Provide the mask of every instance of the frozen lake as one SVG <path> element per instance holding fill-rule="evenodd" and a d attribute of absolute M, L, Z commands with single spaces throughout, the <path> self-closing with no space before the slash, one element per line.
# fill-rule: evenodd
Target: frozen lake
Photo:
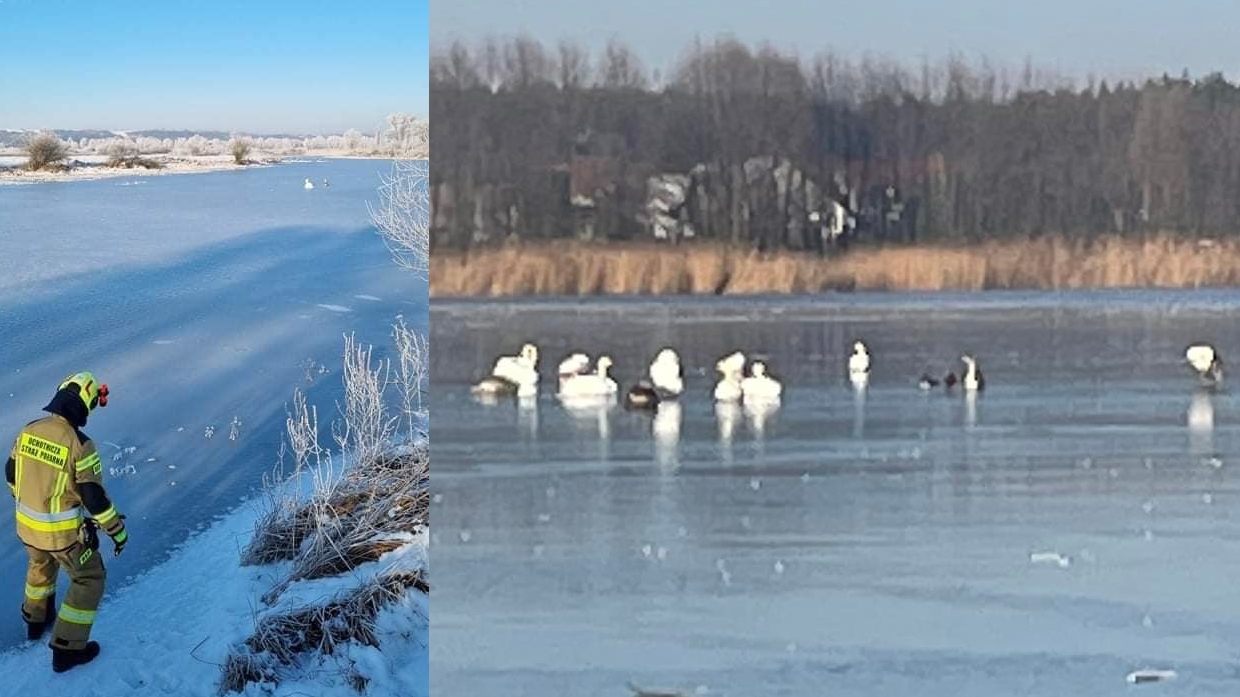
<path fill-rule="evenodd" d="M 390 325 L 398 313 L 425 332 L 427 286 L 393 264 L 383 243 L 370 226 L 366 203 L 378 203 L 379 174 L 389 172 L 390 162 L 374 160 L 331 160 L 240 171 L 0 187 L 0 432 L 7 445 L 25 422 L 38 417 L 60 380 L 77 370 L 92 369 L 112 390 L 110 406 L 95 413 L 85 430 L 96 442 L 105 460 L 105 482 L 129 525 L 132 542 L 119 560 L 107 555 L 110 591 L 165 557 L 173 547 L 254 490 L 275 463 L 288 400 L 299 386 L 319 408 L 321 421 L 335 414 L 343 333 L 352 332 L 383 355 L 390 344 Z M 8 522 L 0 546 L 0 583 L 15 607 L 20 601 L 26 557 Z M 11 646 L 25 635 L 15 613 L 12 622 L 0 623 L 0 648 Z M 304 177 L 332 185 L 303 191 Z M 99 622 L 121 621 L 102 614 Z"/>
<path fill-rule="evenodd" d="M 627 684 L 705 695 L 1198 695 L 1240 694 L 1240 612 L 1235 579 L 1240 578 L 1240 402 L 1234 389 L 1200 393 L 1182 355 L 1190 341 L 1213 341 L 1226 359 L 1240 342 L 1240 292 L 835 296 L 822 299 L 741 300 L 436 303 L 432 311 L 436 592 L 432 620 L 432 695 L 629 695 Z M 571 350 L 611 354 L 622 389 L 633 382 L 663 344 L 679 348 L 689 381 L 679 408 L 651 417 L 614 408 L 569 412 L 554 398 L 553 368 Z M 717 413 L 710 396 L 714 360 L 736 348 L 763 355 L 787 392 L 774 414 Z M 500 354 L 514 354 L 524 340 L 538 341 L 545 384 L 535 407 L 478 404 L 467 391 Z M 917 390 L 918 375 L 960 370 L 963 351 L 978 356 L 988 387 L 977 399 Z M 847 354 L 858 336 L 868 343 L 875 360 L 870 388 L 859 398 L 845 380 Z M 1175 669 L 1179 678 L 1155 685 L 1128 685 L 1124 676 L 1144 667 Z M 1054 552 L 1066 561 L 1034 564 L 1030 555 Z"/>

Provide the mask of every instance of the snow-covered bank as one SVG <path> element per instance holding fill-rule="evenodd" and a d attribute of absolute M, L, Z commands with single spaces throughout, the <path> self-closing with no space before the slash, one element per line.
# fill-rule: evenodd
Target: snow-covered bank
<path fill-rule="evenodd" d="M 50 651 L 43 640 L 0 655 L 0 674 L 6 675 L 5 694 L 45 695 L 53 685 L 57 692 L 82 696 L 217 696 L 221 669 L 233 645 L 248 639 L 261 617 L 329 599 L 388 569 L 426 570 L 426 532 L 411 538 L 409 543 L 345 575 L 294 583 L 271 609 L 265 608 L 260 598 L 287 569 L 288 563 L 249 567 L 239 566 L 239 552 L 248 542 L 261 511 L 256 502 L 243 505 L 185 543 L 171 558 L 121 588 L 104 601 L 91 637 L 101 643 L 102 653 L 94 662 L 55 677 L 50 671 Z M 329 657 L 319 656 L 305 662 L 302 678 L 274 686 L 250 686 L 245 695 L 358 695 L 348 680 L 353 673 L 367 679 L 366 695 L 402 697 L 428 694 L 428 597 L 415 591 L 380 613 L 376 625 L 379 648 L 351 645 Z"/>
<path fill-rule="evenodd" d="M 71 155 L 68 161 L 79 163 L 66 171 L 29 171 L 24 168 L 25 156 L 0 156 L 0 185 L 54 182 L 86 181 L 116 177 L 155 176 L 174 174 L 192 174 L 249 169 L 274 165 L 332 159 L 391 160 L 391 154 L 363 154 L 323 150 L 294 155 L 281 155 L 259 152 L 251 155 L 251 164 L 237 165 L 230 155 L 181 156 L 153 155 L 143 157 L 160 164 L 158 169 L 111 167 L 106 165 L 107 157 L 94 155 Z"/>
<path fill-rule="evenodd" d="M 21 162 L 10 162 L 10 168 L 0 167 L 0 185 L 49 182 L 84 181 L 114 177 L 204 173 L 257 167 L 278 163 L 276 159 L 264 159 L 256 164 L 242 165 L 236 164 L 230 156 L 185 156 L 171 157 L 154 155 L 148 158 L 160 164 L 159 169 L 109 167 L 97 157 L 83 156 L 70 156 L 70 161 L 77 160 L 80 164 L 65 171 L 28 171 L 20 164 L 25 158 L 4 158 L 7 162 L 16 159 Z"/>

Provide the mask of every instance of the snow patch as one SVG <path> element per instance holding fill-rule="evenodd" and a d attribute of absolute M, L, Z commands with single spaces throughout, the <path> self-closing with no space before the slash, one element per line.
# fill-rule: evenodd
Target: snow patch
<path fill-rule="evenodd" d="M 216 697 L 221 668 L 232 645 L 245 640 L 254 629 L 255 611 L 281 565 L 240 567 L 237 554 L 251 536 L 260 511 L 255 502 L 241 506 L 194 535 L 167 560 L 107 595 L 91 636 L 101 644 L 101 655 L 92 663 L 54 677 L 56 690 L 63 694 L 104 695 Z M 381 650 L 350 644 L 337 657 L 308 657 L 304 679 L 275 686 L 250 685 L 244 694 L 258 696 L 310 694 L 326 697 L 357 697 L 340 666 L 350 664 L 368 680 L 367 695 L 408 695 L 420 697 L 429 693 L 429 599 L 416 591 L 379 614 L 377 625 Z M 276 607 L 294 599 L 313 601 L 355 586 L 359 578 L 372 577 L 393 565 L 425 568 L 427 537 L 424 533 L 407 537 L 414 543 L 345 575 L 295 585 Z M 46 694 L 50 678 L 50 652 L 43 640 L 0 653 L 0 674 L 5 675 L 5 694 Z M 124 557 L 112 562 L 114 579 L 124 572 Z"/>

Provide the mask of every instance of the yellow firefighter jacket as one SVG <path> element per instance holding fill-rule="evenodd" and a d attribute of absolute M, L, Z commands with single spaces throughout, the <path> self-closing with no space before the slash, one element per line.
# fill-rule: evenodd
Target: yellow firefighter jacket
<path fill-rule="evenodd" d="M 16 527 L 19 538 L 27 545 L 41 550 L 56 551 L 71 547 L 79 538 L 79 528 L 86 516 L 92 517 L 109 533 L 119 530 L 123 524 L 115 508 L 108 502 L 104 510 L 93 516 L 83 506 L 78 485 L 89 482 L 102 487 L 102 462 L 93 442 L 61 415 L 52 414 L 25 425 L 14 444 L 11 456 L 15 463 L 14 477 L 11 485 L 16 501 Z"/>

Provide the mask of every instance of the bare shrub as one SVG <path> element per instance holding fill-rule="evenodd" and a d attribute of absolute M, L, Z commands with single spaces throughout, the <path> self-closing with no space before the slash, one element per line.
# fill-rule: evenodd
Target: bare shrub
<path fill-rule="evenodd" d="M 295 473 L 309 472 L 314 490 L 304 501 L 294 489 L 269 483 L 268 511 L 257 522 L 254 537 L 242 554 L 243 564 L 259 564 L 277 560 L 294 560 L 289 573 L 264 596 L 264 602 L 273 603 L 292 582 L 337 574 L 374 560 L 409 541 L 411 535 L 427 523 L 429 504 L 429 453 L 423 440 L 394 448 L 390 438 L 398 432 L 417 433 L 414 427 L 426 368 L 425 343 L 400 322 L 397 331 L 405 345 L 393 384 L 389 362 L 372 360 L 372 347 L 360 345 L 352 335 L 346 335 L 343 366 L 344 400 L 339 406 L 342 417 L 333 428 L 333 437 L 342 452 L 348 452 L 355 462 L 342 477 L 336 475 L 331 454 L 321 447 L 317 412 L 298 390 L 286 426 L 286 441 L 275 477 L 282 477 L 284 457 L 291 452 Z M 401 396 L 401 412 L 393 415 L 385 404 L 386 394 L 394 384 Z"/>
<path fill-rule="evenodd" d="M 250 140 L 243 137 L 235 136 L 228 142 L 228 150 L 233 157 L 236 164 L 243 165 L 247 163 L 252 147 Z"/>
<path fill-rule="evenodd" d="M 351 333 L 345 336 L 345 348 L 343 364 L 344 402 L 340 407 L 342 418 L 333 429 L 333 435 L 341 450 L 351 453 L 358 463 L 368 462 L 377 457 L 388 447 L 388 440 L 396 426 L 394 418 L 388 415 L 383 395 L 390 384 L 390 364 L 386 361 L 379 361 L 372 367 L 372 347 L 359 344 Z"/>
<path fill-rule="evenodd" d="M 124 140 L 120 140 L 109 145 L 107 149 L 108 165 L 111 167 L 123 166 L 124 162 L 132 158 L 138 157 L 140 153 L 137 144 L 131 141 Z"/>
<path fill-rule="evenodd" d="M 414 272 L 418 276 L 425 279 L 428 269 L 430 204 L 428 182 L 428 162 L 415 160 L 401 160 L 394 163 L 392 173 L 383 177 L 380 193 L 380 205 L 378 209 L 368 206 L 372 219 L 398 265 Z"/>
<path fill-rule="evenodd" d="M 377 559 L 387 552 L 407 544 L 418 529 L 426 524 L 429 505 L 429 456 L 424 448 L 414 448 L 410 452 L 394 457 L 377 458 L 352 468 L 346 477 L 318 490 L 299 514 L 312 523 L 313 529 L 303 543 L 286 577 L 274 585 L 263 597 L 264 603 L 273 604 L 293 582 L 340 574 Z"/>
<path fill-rule="evenodd" d="M 39 171 L 64 161 L 68 155 L 67 145 L 54 133 L 50 131 L 41 131 L 27 140 L 24 149 L 28 157 L 27 168 L 32 171 Z"/>
<path fill-rule="evenodd" d="M 429 376 L 429 348 L 426 338 L 414 332 L 406 323 L 402 315 L 393 328 L 393 337 L 397 352 L 397 362 L 394 380 L 400 395 L 402 416 L 407 429 L 406 435 L 411 443 L 427 435 L 424 430 L 428 414 L 424 404 L 423 395 Z"/>
<path fill-rule="evenodd" d="M 286 418 L 286 432 L 281 444 L 280 456 L 276 466 L 270 474 L 264 476 L 264 490 L 267 496 L 266 510 L 256 522 L 254 535 L 242 554 L 241 565 L 255 565 L 296 558 L 305 539 L 310 537 L 316 526 L 314 507 L 304 504 L 295 490 L 291 489 L 284 483 L 287 476 L 297 477 L 307 470 L 314 470 L 317 489 L 320 481 L 325 483 L 333 480 L 331 453 L 320 445 L 317 407 L 307 404 L 304 394 L 298 389 L 294 394 L 292 407 Z M 293 472 L 285 473 L 285 458 L 291 453 L 293 460 Z"/>
<path fill-rule="evenodd" d="M 377 648 L 376 619 L 383 608 L 397 601 L 410 589 L 429 594 L 429 586 L 418 571 L 390 571 L 377 578 L 375 582 L 338 596 L 325 603 L 262 618 L 250 639 L 232 651 L 222 668 L 221 693 L 244 691 L 247 684 L 258 682 L 279 682 L 282 670 L 296 665 L 301 656 L 315 652 L 327 656 L 334 655 L 340 645 L 353 642 Z"/>

